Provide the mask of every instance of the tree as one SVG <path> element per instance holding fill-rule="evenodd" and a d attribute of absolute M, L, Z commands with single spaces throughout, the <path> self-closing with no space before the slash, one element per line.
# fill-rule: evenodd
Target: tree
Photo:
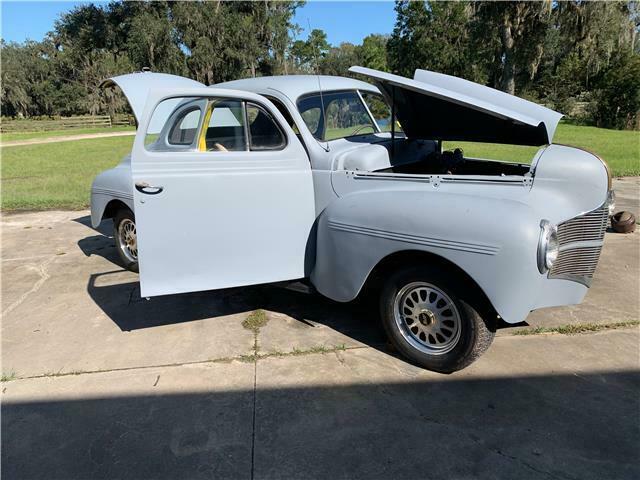
<path fill-rule="evenodd" d="M 134 2 L 132 12 L 128 18 L 126 41 L 124 47 L 133 65 L 138 69 L 149 67 L 152 71 L 169 72 L 176 74 L 186 74 L 186 56 L 179 47 L 175 31 L 171 22 L 169 7 L 166 2 Z M 116 15 L 115 10 L 110 15 Z"/>
<path fill-rule="evenodd" d="M 516 80 L 518 75 L 523 75 L 530 80 L 534 78 L 541 60 L 544 51 L 543 47 L 546 33 L 551 21 L 552 4 L 550 0 L 537 1 L 497 2 L 490 1 L 478 2 L 475 6 L 475 21 L 479 23 L 476 28 L 476 41 L 481 41 L 492 36 L 500 39 L 499 50 L 495 56 L 500 61 L 499 68 L 493 76 L 494 83 L 507 93 L 514 94 L 516 90 Z"/>
<path fill-rule="evenodd" d="M 327 41 L 327 36 L 325 32 L 319 29 L 313 29 L 310 33 L 306 41 L 298 40 L 293 42 L 290 52 L 296 66 L 300 71 L 310 73 L 315 72 L 317 66 L 319 67 L 320 62 L 328 53 L 331 47 Z"/>
<path fill-rule="evenodd" d="M 388 36 L 377 34 L 373 34 L 364 38 L 360 51 L 359 59 L 362 65 L 366 67 L 382 71 L 388 71 L 387 50 L 387 46 Z"/>
<path fill-rule="evenodd" d="M 430 2 L 402 0 L 396 2 L 397 17 L 395 27 L 387 45 L 390 66 L 392 71 L 400 75 L 412 77 L 415 69 L 427 69 L 458 76 L 475 79 L 478 75 L 474 73 L 473 63 L 470 61 L 472 54 L 469 31 L 469 23 L 473 10 L 468 2 Z"/>
<path fill-rule="evenodd" d="M 629 129 L 638 128 L 640 119 L 640 56 L 625 52 L 621 52 L 611 63 L 610 67 L 603 76 L 595 92 L 594 110 L 593 114 L 596 125 L 610 128 Z"/>
<path fill-rule="evenodd" d="M 347 71 L 351 66 L 359 64 L 361 56 L 361 47 L 346 42 L 340 44 L 339 47 L 331 47 L 322 59 L 320 63 L 320 73 L 328 75 L 348 76 L 351 74 Z"/>

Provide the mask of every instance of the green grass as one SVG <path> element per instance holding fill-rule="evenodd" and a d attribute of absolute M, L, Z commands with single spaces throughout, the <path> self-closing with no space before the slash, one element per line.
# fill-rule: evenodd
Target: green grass
<path fill-rule="evenodd" d="M 525 329 L 516 331 L 512 334 L 522 336 L 543 334 L 548 333 L 553 333 L 569 335 L 576 334 L 623 328 L 627 328 L 640 325 L 640 321 L 628 321 L 624 322 L 618 322 L 606 324 L 596 324 L 590 323 L 584 324 L 557 326 L 559 327 L 538 327 L 530 329 Z"/>
<path fill-rule="evenodd" d="M 565 144 L 583 148 L 599 155 L 608 163 L 614 176 L 640 175 L 640 132 L 612 130 L 593 127 L 564 124 L 559 124 L 554 139 L 554 143 Z M 463 142 L 444 142 L 444 149 L 463 148 L 465 156 L 526 163 L 530 163 L 539 147 L 531 147 Z"/>
<path fill-rule="evenodd" d="M 246 329 L 250 330 L 257 334 L 261 328 L 267 324 L 269 319 L 264 311 L 260 309 L 258 309 L 249 314 L 242 323 L 242 326 Z"/>
<path fill-rule="evenodd" d="M 5 210 L 72 209 L 86 208 L 89 204 L 90 189 L 93 178 L 99 173 L 116 165 L 124 156 L 130 152 L 134 137 L 127 136 L 12 147 L 4 147 L 0 149 L 1 161 L 2 192 L 1 207 Z"/>
<path fill-rule="evenodd" d="M 133 136 L 127 136 L 14 147 L 4 147 L 0 149 L 1 160 L 2 192 L 1 207 L 5 210 L 79 209 L 88 207 L 91 182 L 98 173 L 114 166 L 129 152 L 133 141 Z M 561 124 L 556 135 L 556 142 L 576 145 L 598 153 L 608 162 L 614 175 L 640 175 L 640 132 L 619 131 Z M 511 146 L 446 142 L 445 148 L 451 148 L 457 145 L 463 146 L 466 155 L 527 163 L 531 160 L 538 148 Z M 31 135 L 48 135 L 61 132 L 38 132 Z"/>
<path fill-rule="evenodd" d="M 131 126 L 120 126 L 111 128 L 105 127 L 68 129 L 60 130 L 29 132 L 22 132 L 0 133 L 0 143 L 5 142 L 55 137 L 77 135 L 82 134 L 105 133 L 109 133 L 125 131 L 135 131 L 135 127 Z"/>

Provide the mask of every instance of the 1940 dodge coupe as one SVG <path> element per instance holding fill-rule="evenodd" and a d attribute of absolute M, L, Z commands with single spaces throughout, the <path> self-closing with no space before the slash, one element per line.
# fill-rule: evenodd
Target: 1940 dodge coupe
<path fill-rule="evenodd" d="M 207 87 L 193 80 L 164 74 L 144 72 L 110 78 L 104 86 L 118 85 L 127 97 L 139 125 L 130 156 L 95 179 L 91 194 L 92 224 L 97 227 L 104 218 L 113 218 L 117 248 L 127 267 L 140 273 L 142 297 L 302 279 L 328 298 L 341 302 L 353 301 L 365 290 L 379 296 L 381 319 L 390 340 L 400 353 L 415 363 L 434 371 L 451 372 L 465 367 L 481 355 L 491 343 L 499 319 L 509 324 L 521 323 L 533 309 L 579 303 L 589 287 L 600 253 L 613 196 L 608 168 L 598 156 L 580 149 L 551 143 L 561 114 L 533 103 L 462 79 L 418 69 L 412 79 L 355 66 L 350 71 L 368 77 L 374 85 L 349 78 L 321 76 L 286 76 L 245 79 Z M 443 151 L 443 141 L 465 141 L 541 146 L 530 165 L 466 157 L 461 149 Z"/>

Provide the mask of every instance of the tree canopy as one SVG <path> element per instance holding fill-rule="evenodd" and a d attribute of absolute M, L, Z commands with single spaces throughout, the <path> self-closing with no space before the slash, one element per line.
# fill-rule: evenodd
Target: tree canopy
<path fill-rule="evenodd" d="M 301 28 L 292 21 L 301 1 L 226 2 L 221 0 L 208 2 L 117 2 L 81 5 L 60 16 L 43 42 L 0 43 L 2 67 L 2 114 L 8 116 L 45 116 L 124 111 L 127 107 L 122 97 L 97 89 L 105 77 L 144 69 L 187 76 L 207 84 L 251 76 L 309 73 L 347 75 L 350 65 L 361 65 L 410 77 L 417 68 L 432 70 L 465 78 L 544 103 L 568 114 L 576 110 L 576 105 L 587 105 L 576 116 L 578 120 L 617 128 L 637 128 L 640 108 L 639 11 L 637 2 L 533 1 L 465 1 L 445 2 L 397 0 L 395 26 L 390 36 L 373 32 L 358 45 L 350 43 L 330 44 L 324 31 L 314 28 L 305 41 L 297 38 Z"/>

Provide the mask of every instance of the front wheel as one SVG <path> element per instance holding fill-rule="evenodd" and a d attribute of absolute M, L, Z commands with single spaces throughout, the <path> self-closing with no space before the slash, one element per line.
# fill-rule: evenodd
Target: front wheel
<path fill-rule="evenodd" d="M 495 334 L 494 325 L 488 325 L 473 306 L 474 302 L 468 294 L 468 289 L 464 288 L 443 270 L 429 267 L 403 269 L 391 276 L 384 285 L 381 295 L 381 315 L 384 327 L 391 342 L 398 351 L 414 363 L 424 368 L 444 373 L 450 373 L 466 367 L 478 358 L 491 344 Z"/>
<path fill-rule="evenodd" d="M 138 261 L 138 255 L 137 244 L 136 227 L 134 214 L 128 209 L 122 208 L 116 214 L 114 218 L 114 237 L 118 254 L 124 266 L 129 270 L 135 272 L 139 272 Z"/>

